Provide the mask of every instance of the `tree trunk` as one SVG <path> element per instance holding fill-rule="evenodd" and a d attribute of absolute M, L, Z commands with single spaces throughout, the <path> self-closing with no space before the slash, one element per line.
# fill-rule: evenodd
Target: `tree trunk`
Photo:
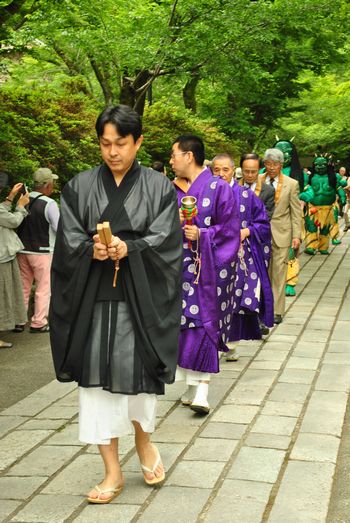
<path fill-rule="evenodd" d="M 88 55 L 89 60 L 92 68 L 99 83 L 101 87 L 104 97 L 106 105 L 112 104 L 114 98 L 112 89 L 109 84 L 108 78 L 108 74 L 104 71 L 99 66 L 95 60 L 91 55 Z"/>
<path fill-rule="evenodd" d="M 192 72 L 190 79 L 186 83 L 183 89 L 183 98 L 184 104 L 186 108 L 192 110 L 193 113 L 196 113 L 197 108 L 196 99 L 196 89 L 200 79 L 200 76 L 198 72 Z"/>
<path fill-rule="evenodd" d="M 146 69 L 138 72 L 135 79 L 125 76 L 123 77 L 122 86 L 119 99 L 120 103 L 128 105 L 134 109 L 141 117 L 143 114 L 145 105 L 147 90 L 150 84 L 154 80 L 153 76 L 150 71 Z"/>

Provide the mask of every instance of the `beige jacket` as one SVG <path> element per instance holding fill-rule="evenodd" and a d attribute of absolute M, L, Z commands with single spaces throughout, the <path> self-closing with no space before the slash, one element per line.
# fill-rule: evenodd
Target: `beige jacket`
<path fill-rule="evenodd" d="M 292 238 L 301 238 L 301 229 L 302 213 L 299 198 L 299 185 L 297 181 L 283 175 L 283 182 L 281 191 L 279 201 L 275 206 L 271 221 L 272 238 L 275 244 L 279 247 L 286 247 L 290 246 L 292 242 Z"/>
<path fill-rule="evenodd" d="M 15 211 L 10 213 L 11 207 L 9 203 L 5 202 L 0 203 L 0 263 L 5 263 L 15 258 L 18 251 L 23 248 L 23 244 L 17 235 L 15 230 L 28 213 L 26 209 L 22 207 L 16 207 Z"/>

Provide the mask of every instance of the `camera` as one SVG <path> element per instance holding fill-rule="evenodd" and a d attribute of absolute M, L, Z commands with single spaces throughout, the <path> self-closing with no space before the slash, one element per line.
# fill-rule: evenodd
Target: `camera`
<path fill-rule="evenodd" d="M 18 194 L 20 195 L 24 195 L 26 194 L 28 190 L 26 184 L 23 183 L 22 187 L 19 189 Z"/>

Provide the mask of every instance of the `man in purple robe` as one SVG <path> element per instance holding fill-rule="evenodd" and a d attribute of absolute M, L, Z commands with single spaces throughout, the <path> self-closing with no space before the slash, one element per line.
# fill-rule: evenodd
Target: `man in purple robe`
<path fill-rule="evenodd" d="M 259 324 L 259 320 L 269 327 L 273 327 L 273 297 L 268 272 L 268 266 L 271 250 L 271 229 L 264 203 L 250 190 L 234 182 L 233 169 L 231 169 L 231 177 L 227 175 L 229 168 L 234 164 L 229 154 L 220 154 L 213 159 L 212 164 L 213 173 L 224 179 L 230 184 L 240 215 L 240 232 L 241 242 L 236 269 L 234 288 L 233 312 L 230 324 L 229 342 L 234 342 L 243 339 L 248 340 L 261 338 L 261 332 Z M 232 348 L 227 357 L 228 361 L 235 361 L 237 357 L 236 349 Z"/>
<path fill-rule="evenodd" d="M 178 205 L 182 207 L 182 198 L 190 196 L 196 198 L 197 213 L 190 223 L 180 208 L 180 221 L 184 224 L 183 265 L 183 296 L 177 379 L 184 379 L 189 387 L 182 399 L 182 403 L 188 405 L 196 412 L 207 414 L 209 412 L 208 389 L 211 374 L 219 372 L 219 351 L 228 351 L 227 344 L 233 299 L 232 294 L 235 262 L 240 243 L 238 210 L 232 191 L 224 181 L 214 176 L 209 168 L 202 168 L 205 157 L 202 139 L 195 136 L 179 136 L 173 144 L 170 164 L 177 177 L 174 183 L 178 193 Z"/>

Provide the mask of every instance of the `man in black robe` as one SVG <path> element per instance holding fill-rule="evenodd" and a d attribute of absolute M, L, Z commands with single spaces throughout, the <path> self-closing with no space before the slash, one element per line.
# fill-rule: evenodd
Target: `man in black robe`
<path fill-rule="evenodd" d="M 52 265 L 52 295 L 50 313 L 50 337 L 57 379 L 61 381 L 76 381 L 79 385 L 79 423 L 80 439 L 85 442 L 98 444 L 105 467 L 105 479 L 88 494 L 88 501 L 94 503 L 108 503 L 122 490 L 123 482 L 118 455 L 118 437 L 129 433 L 134 426 L 136 447 L 146 483 L 154 484 L 164 480 L 164 471 L 157 448 L 151 444 L 148 434 L 154 430 L 157 394 L 164 394 L 164 383 L 173 383 L 175 375 L 181 308 L 182 239 L 178 213 L 176 192 L 168 179 L 159 173 L 139 165 L 135 157 L 143 139 L 140 116 L 127 106 L 121 105 L 104 110 L 97 118 L 96 128 L 103 164 L 79 174 L 67 183 L 62 192 L 61 201 L 61 213 Z M 97 231 L 97 223 L 110 222 L 113 238 L 107 246 L 100 242 Z"/>

